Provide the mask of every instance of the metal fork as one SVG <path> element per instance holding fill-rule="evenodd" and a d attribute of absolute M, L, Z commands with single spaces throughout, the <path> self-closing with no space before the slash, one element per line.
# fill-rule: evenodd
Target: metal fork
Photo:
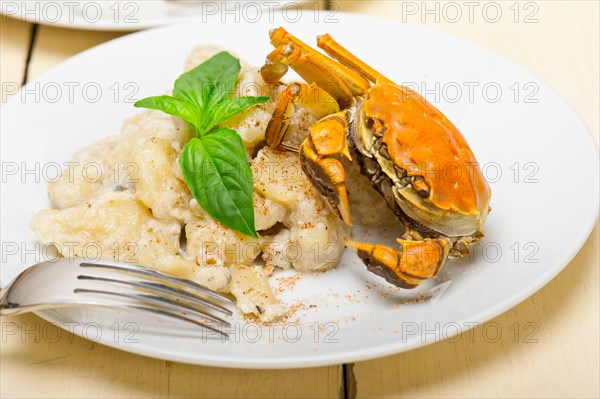
<path fill-rule="evenodd" d="M 162 272 L 124 263 L 110 262 L 92 263 L 80 258 L 60 258 L 39 263 L 28 268 L 16 277 L 0 294 L 0 315 L 13 315 L 47 309 L 86 306 L 95 306 L 119 309 L 127 308 L 180 320 L 205 328 L 227 337 L 228 335 L 221 327 L 230 327 L 230 323 L 218 316 L 233 314 L 224 304 L 233 304 L 232 300 L 192 281 L 172 276 Z"/>

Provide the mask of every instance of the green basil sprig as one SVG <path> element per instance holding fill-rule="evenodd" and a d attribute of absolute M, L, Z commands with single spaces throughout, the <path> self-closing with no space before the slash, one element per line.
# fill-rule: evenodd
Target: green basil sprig
<path fill-rule="evenodd" d="M 221 52 L 197 67 L 181 75 L 175 82 L 172 96 L 158 96 L 145 98 L 135 103 L 135 107 L 159 110 L 181 118 L 194 128 L 196 135 L 184 147 L 179 157 L 179 162 L 186 182 L 193 196 L 205 211 L 225 225 L 249 236 L 257 237 L 254 220 L 252 174 L 241 138 L 234 130 L 226 128 L 215 128 L 221 123 L 252 106 L 267 102 L 270 97 L 231 97 L 241 67 L 239 60 L 225 52 Z"/>

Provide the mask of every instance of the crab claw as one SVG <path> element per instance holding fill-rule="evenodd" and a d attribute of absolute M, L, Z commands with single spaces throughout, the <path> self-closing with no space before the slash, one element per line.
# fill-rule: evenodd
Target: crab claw
<path fill-rule="evenodd" d="M 422 241 L 412 241 L 397 239 L 401 247 L 400 251 L 384 245 L 361 243 L 345 239 L 345 244 L 354 249 L 369 271 L 383 278 L 390 283 L 403 288 L 415 288 L 424 280 L 436 275 L 446 259 L 451 245 L 446 239 L 426 239 Z"/>
<path fill-rule="evenodd" d="M 304 171 L 313 183 L 327 199 L 335 213 L 348 225 L 352 226 L 352 220 L 349 209 L 349 205 L 346 187 L 346 178 L 344 168 L 340 161 L 331 157 L 320 158 L 314 149 L 309 140 L 306 140 L 300 148 L 301 165 Z"/>

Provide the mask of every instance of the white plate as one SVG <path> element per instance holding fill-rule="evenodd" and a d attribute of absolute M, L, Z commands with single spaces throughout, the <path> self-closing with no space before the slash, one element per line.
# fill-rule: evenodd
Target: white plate
<path fill-rule="evenodd" d="M 217 15 L 233 22 L 243 19 L 252 21 L 265 17 L 276 10 L 285 10 L 292 19 L 308 0 L 282 0 L 266 1 L 244 0 L 234 2 L 193 0 L 99 0 L 63 1 L 51 0 L 15 1 L 1 0 L 0 5 L 0 14 L 34 23 L 76 29 L 110 31 L 134 31 L 168 24 L 179 23 L 201 17 L 202 22 Z M 323 7 L 324 2 L 317 0 L 309 7 L 314 10 Z"/>
<path fill-rule="evenodd" d="M 303 367 L 355 361 L 401 352 L 448 337 L 502 313 L 534 293 L 555 276 L 577 253 L 594 225 L 598 210 L 598 153 L 594 142 L 580 118 L 554 90 L 523 68 L 494 53 L 444 33 L 387 20 L 340 14 L 339 23 L 307 22 L 286 25 L 288 30 L 312 44 L 316 35 L 326 31 L 398 83 L 418 84 L 466 136 L 492 185 L 492 210 L 485 227 L 486 239 L 474 248 L 472 258 L 446 265 L 438 281 L 431 281 L 414 291 L 394 290 L 369 273 L 351 252 L 345 253 L 338 269 L 319 276 L 304 275 L 294 291 L 281 296 L 287 304 L 300 301 L 317 307 L 301 310 L 291 319 L 299 322 L 269 329 L 234 318 L 233 339 L 225 343 L 213 339 L 203 342 L 196 331 L 164 320 L 156 322 L 140 316 L 94 311 L 42 312 L 42 317 L 65 326 L 65 322 L 78 322 L 73 331 L 105 344 L 135 353 L 177 361 L 218 366 L 264 368 Z M 0 278 L 3 285 L 36 258 L 26 251 L 35 248 L 37 239 L 27 226 L 35 212 L 48 206 L 45 183 L 22 171 L 38 166 L 40 174 L 51 178 L 76 149 L 119 131 L 123 119 L 140 112 L 132 107 L 132 100 L 166 91 L 180 73 L 186 55 L 201 42 L 223 45 L 255 65 L 260 65 L 271 49 L 266 31 L 280 21 L 224 25 L 217 21 L 163 27 L 120 38 L 77 55 L 29 85 L 1 108 L 1 154 L 4 168 L 1 201 L 3 260 Z M 371 232 L 370 241 L 390 238 L 389 232 Z M 116 337 L 116 329 L 137 330 L 128 342 L 123 331 Z M 386 32 L 388 41 L 372 40 L 379 32 Z M 441 94 L 437 102 L 432 91 L 438 84 Z M 98 87 L 104 93 L 93 103 Z M 457 99 L 456 88 L 464 88 Z"/>

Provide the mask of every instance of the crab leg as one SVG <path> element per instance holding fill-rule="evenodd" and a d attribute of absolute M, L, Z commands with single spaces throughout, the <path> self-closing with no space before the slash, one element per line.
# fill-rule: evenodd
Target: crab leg
<path fill-rule="evenodd" d="M 342 111 L 324 118 L 311 127 L 309 134 L 300 148 L 300 157 L 303 170 L 312 182 L 329 201 L 336 214 L 348 225 L 352 225 L 347 195 L 345 170 L 339 159 L 340 154 L 350 160 L 351 158 L 346 140 L 346 134 L 348 126 L 348 111 Z"/>
<path fill-rule="evenodd" d="M 285 63 L 280 61 L 287 56 L 284 54 L 291 53 L 291 48 L 281 45 L 283 46 L 279 46 L 268 55 L 265 61 L 265 64 L 261 67 L 260 72 L 264 81 L 270 84 L 275 84 L 288 72 L 289 68 Z"/>
<path fill-rule="evenodd" d="M 391 80 L 386 77 L 365 63 L 334 40 L 329 34 L 318 36 L 317 45 L 324 50 L 331 56 L 346 66 L 351 68 L 356 71 L 369 80 L 374 83 L 378 82 L 388 84 L 395 84 Z"/>
<path fill-rule="evenodd" d="M 332 94 L 343 108 L 350 105 L 353 97 L 365 94 L 370 86 L 370 82 L 353 70 L 322 54 L 288 33 L 283 27 L 270 31 L 271 42 L 276 48 L 267 58 L 266 63 L 261 70 L 262 78 L 269 83 L 276 83 L 287 71 L 287 66 L 291 66 L 303 79 L 310 83 L 315 83 Z"/>
<path fill-rule="evenodd" d="M 351 104 L 353 97 L 352 91 L 344 79 L 334 70 L 329 68 L 321 62 L 318 58 L 304 52 L 300 48 L 288 43 L 279 46 L 272 52 L 268 56 L 265 64 L 261 69 L 261 74 L 266 82 L 272 82 L 276 79 L 281 77 L 284 70 L 283 66 L 291 66 L 306 82 L 315 83 L 331 94 L 342 107 L 347 107 Z"/>
<path fill-rule="evenodd" d="M 366 93 L 370 86 L 369 81 L 364 78 L 357 72 L 324 55 L 313 48 L 287 32 L 283 27 L 281 27 L 269 32 L 272 44 L 277 46 L 278 45 L 287 43 L 291 43 L 295 46 L 300 48 L 304 53 L 309 54 L 313 57 L 317 58 L 323 65 L 339 74 L 344 79 L 351 89 L 354 96 L 360 96 Z"/>
<path fill-rule="evenodd" d="M 378 275 L 394 285 L 404 288 L 413 288 L 417 286 L 424 280 L 436 275 L 447 258 L 451 243 L 447 240 L 437 238 L 420 241 L 397 240 L 401 247 L 399 251 L 384 245 L 362 243 L 346 240 L 346 244 L 355 250 L 357 254 L 366 265 L 368 270 Z"/>
<path fill-rule="evenodd" d="M 339 106 L 335 99 L 324 90 L 315 84 L 292 83 L 282 92 L 277 101 L 271 118 L 266 129 L 265 135 L 267 143 L 270 147 L 276 148 L 280 146 L 284 139 L 290 124 L 290 120 L 294 112 L 294 103 L 299 103 L 313 116 L 318 120 L 328 115 L 339 112 Z"/>

